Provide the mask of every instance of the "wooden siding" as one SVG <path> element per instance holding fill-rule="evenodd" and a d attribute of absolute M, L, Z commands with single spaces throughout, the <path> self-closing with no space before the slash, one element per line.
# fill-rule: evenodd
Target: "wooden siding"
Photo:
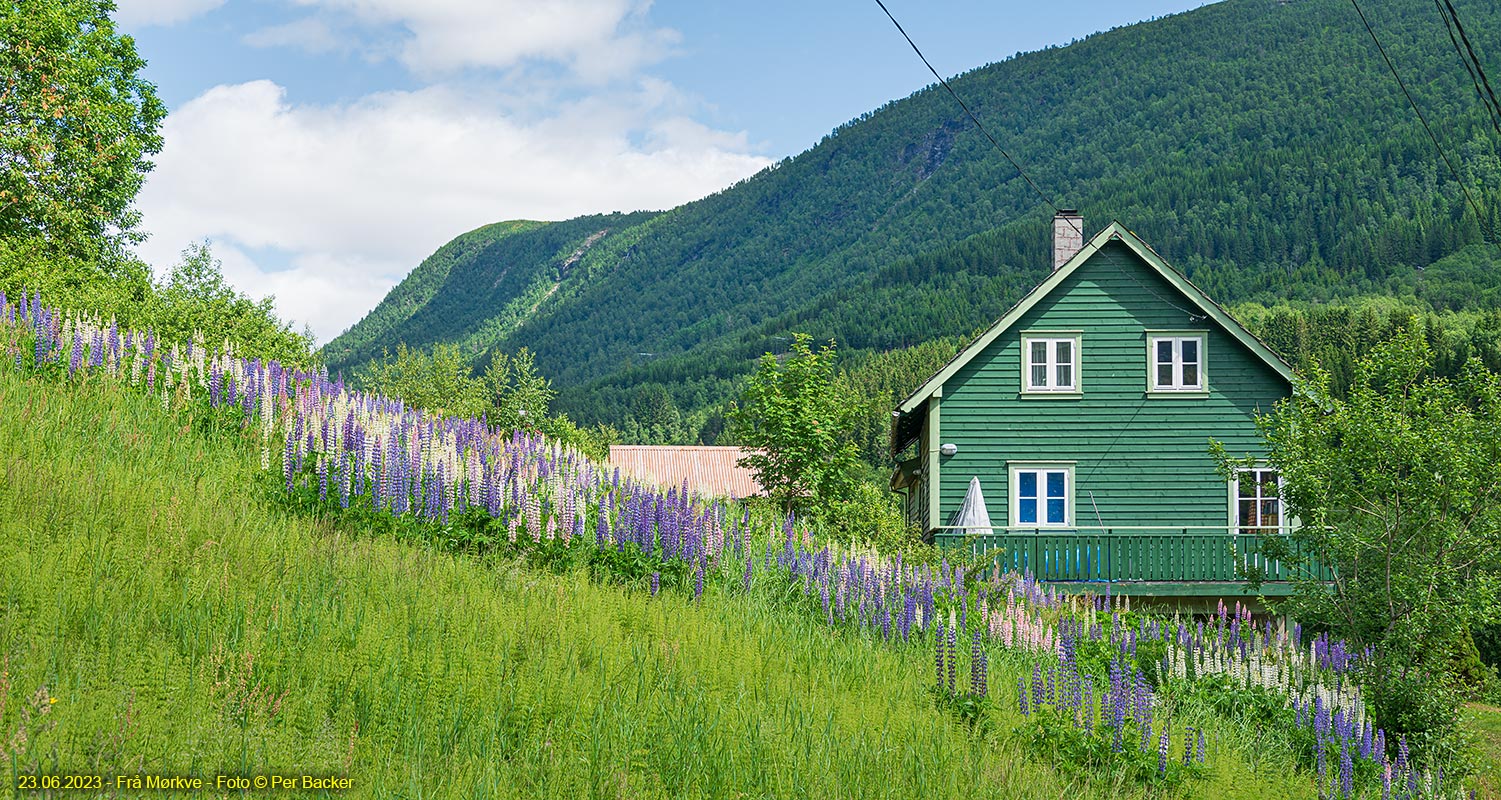
<path fill-rule="evenodd" d="M 1111 241 L 943 384 L 941 440 L 959 445 L 957 455 L 939 458 L 938 524 L 945 525 L 961 503 L 971 477 L 979 476 L 993 525 L 1012 525 L 1007 461 L 1074 461 L 1072 523 L 1083 527 L 1228 525 L 1229 491 L 1208 453 L 1209 439 L 1221 440 L 1233 455 L 1262 453 L 1252 415 L 1268 411 L 1289 389 L 1283 378 L 1197 309 L 1125 245 Z M 1083 331 L 1079 357 L 1080 396 L 1022 395 L 1020 335 L 1031 330 Z M 1148 392 L 1148 331 L 1206 331 L 1203 371 L 1208 391 L 1191 397 Z M 932 474 L 925 463 L 924 480 Z"/>

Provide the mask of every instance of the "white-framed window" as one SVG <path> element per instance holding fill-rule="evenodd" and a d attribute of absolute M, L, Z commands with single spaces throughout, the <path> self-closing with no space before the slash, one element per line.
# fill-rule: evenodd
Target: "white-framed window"
<path fill-rule="evenodd" d="M 1171 334 L 1153 334 L 1148 336 L 1148 366 L 1150 392 L 1190 391 L 1204 392 L 1205 335 L 1201 333 L 1175 333 Z"/>
<path fill-rule="evenodd" d="M 1058 392 L 1079 393 L 1080 334 L 1039 333 L 1022 335 L 1022 367 L 1024 391 L 1029 393 Z"/>
<path fill-rule="evenodd" d="M 1231 521 L 1236 532 L 1251 534 L 1281 533 L 1286 531 L 1286 521 L 1281 494 L 1281 478 L 1277 471 L 1269 467 L 1239 468 L 1231 485 Z"/>
<path fill-rule="evenodd" d="M 1073 522 L 1073 468 L 1071 464 L 1026 463 L 1011 465 L 1011 518 L 1013 527 L 1068 527 Z"/>

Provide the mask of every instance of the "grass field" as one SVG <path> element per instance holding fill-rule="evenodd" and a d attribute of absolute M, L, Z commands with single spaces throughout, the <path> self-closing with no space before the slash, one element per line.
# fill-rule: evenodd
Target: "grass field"
<path fill-rule="evenodd" d="M 0 741 L 12 792 L 19 773 L 101 774 L 109 796 L 114 774 L 197 776 L 279 774 L 347 775 L 354 781 L 348 797 L 1114 797 L 1141 794 L 1104 776 L 1069 776 L 1009 735 L 1019 718 L 1006 701 L 1023 663 L 998 658 L 991 681 L 1000 697 L 988 728 L 977 732 L 937 709 L 928 688 L 933 668 L 927 648 L 886 645 L 850 632 L 834 632 L 782 603 L 711 586 L 699 604 L 684 594 L 598 584 L 578 574 L 551 575 L 376 539 L 282 510 L 256 493 L 255 454 L 230 442 L 207 442 L 186 419 L 125 389 L 103 384 L 64 389 L 0 370 Z M 1313 783 L 1260 743 L 1270 733 L 1210 722 L 1214 750 L 1207 779 L 1191 784 L 1187 793 L 1204 797 L 1314 797 Z"/>
<path fill-rule="evenodd" d="M 1476 759 L 1478 766 L 1475 782 L 1478 797 L 1494 800 L 1501 799 L 1501 708 L 1480 704 L 1470 704 L 1463 710 L 1462 719 L 1464 728 L 1474 738 Z"/>

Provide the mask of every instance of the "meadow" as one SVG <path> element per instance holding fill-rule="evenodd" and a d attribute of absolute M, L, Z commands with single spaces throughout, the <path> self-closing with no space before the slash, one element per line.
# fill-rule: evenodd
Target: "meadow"
<path fill-rule="evenodd" d="M 5 532 L 0 729 L 12 774 L 341 775 L 366 796 L 1200 796 L 1209 797 L 1416 796 L 1436 788 L 1395 753 L 1395 795 L 1345 672 L 1356 654 L 1224 612 L 1206 628 L 1132 613 L 1115 603 L 1065 604 L 1034 585 L 979 580 L 948 564 L 918 566 L 816 544 L 790 521 L 756 519 L 711 500 L 629 486 L 543 443 L 430 419 L 253 361 L 205 359 L 199 346 L 155 361 L 125 356 L 154 350 L 147 338 L 63 320 L 31 305 L 29 339 L 13 324 L 8 353 L 23 370 L 0 369 L 0 524 Z M 1132 689 L 1133 709 L 1103 702 L 1151 676 L 1158 691 Z"/>

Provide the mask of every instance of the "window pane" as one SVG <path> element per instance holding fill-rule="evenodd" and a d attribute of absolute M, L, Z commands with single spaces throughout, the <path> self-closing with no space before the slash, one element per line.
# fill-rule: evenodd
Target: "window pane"
<path fill-rule="evenodd" d="M 1198 341 L 1195 339 L 1185 339 L 1181 341 L 1181 347 L 1182 361 L 1186 364 L 1192 363 L 1197 364 L 1199 360 L 1198 355 Z"/>
<path fill-rule="evenodd" d="M 1055 383 L 1054 388 L 1073 387 L 1072 368 L 1069 364 L 1060 364 L 1056 367 L 1057 379 Z"/>
<path fill-rule="evenodd" d="M 1185 362 L 1182 367 L 1183 373 L 1182 386 L 1197 386 L 1199 381 L 1197 364 Z"/>
<path fill-rule="evenodd" d="M 1031 499 L 1023 498 L 1018 501 L 1019 511 L 1019 522 L 1024 524 L 1029 523 L 1035 524 L 1037 521 L 1037 509 L 1038 501 L 1034 498 Z"/>
<path fill-rule="evenodd" d="M 1260 522 L 1263 526 L 1270 527 L 1277 527 L 1280 523 L 1279 502 L 1274 499 L 1270 500 L 1263 500 L 1261 504 L 1261 518 Z"/>
<path fill-rule="evenodd" d="M 1243 472 L 1239 474 L 1237 485 L 1239 498 L 1244 499 L 1255 498 L 1257 494 L 1258 483 L 1254 479 L 1255 473 Z"/>
<path fill-rule="evenodd" d="M 1157 386 L 1162 387 L 1169 387 L 1173 385 L 1173 368 L 1171 363 L 1157 365 Z"/>
<path fill-rule="evenodd" d="M 1159 364 L 1165 363 L 1170 365 L 1173 361 L 1173 342 L 1169 339 L 1157 341 L 1156 350 L 1157 355 L 1156 359 Z"/>
<path fill-rule="evenodd" d="M 1049 499 L 1047 502 L 1047 522 L 1050 524 L 1063 524 L 1066 522 L 1065 509 L 1065 499 Z"/>
<path fill-rule="evenodd" d="M 1038 476 L 1036 472 L 1028 471 L 1018 472 L 1018 483 L 1019 485 L 1018 496 L 1024 498 L 1036 498 L 1038 493 L 1037 490 Z"/>
<path fill-rule="evenodd" d="M 1238 524 L 1242 526 L 1253 526 L 1257 524 L 1256 513 L 1256 504 L 1254 500 L 1246 499 L 1239 500 L 1239 509 Z"/>
<path fill-rule="evenodd" d="M 1030 362 L 1033 364 L 1045 364 L 1047 360 L 1047 345 L 1046 341 L 1032 341 L 1030 344 L 1031 357 Z"/>
<path fill-rule="evenodd" d="M 1060 498 L 1065 497 L 1066 473 L 1060 471 L 1046 472 L 1046 480 L 1047 496 L 1050 498 Z"/>
<path fill-rule="evenodd" d="M 1060 364 L 1071 364 L 1073 360 L 1072 355 L 1072 341 L 1065 340 L 1055 342 L 1056 362 Z"/>
<path fill-rule="evenodd" d="M 1035 365 L 1031 368 L 1031 383 L 1034 388 L 1047 387 L 1047 365 L 1039 363 Z"/>

